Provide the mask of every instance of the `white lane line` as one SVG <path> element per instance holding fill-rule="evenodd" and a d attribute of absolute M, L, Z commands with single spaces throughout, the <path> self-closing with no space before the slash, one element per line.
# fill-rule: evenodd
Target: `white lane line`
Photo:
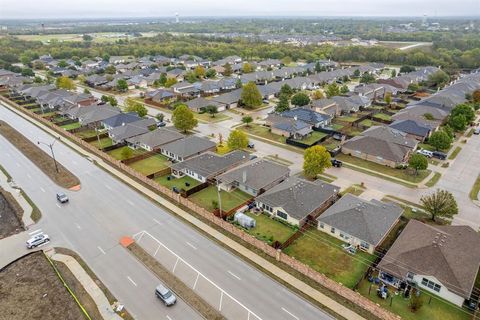
<path fill-rule="evenodd" d="M 162 223 L 156 219 L 154 218 L 153 217 L 153 221 L 158 224 L 161 225 L 162 225 Z"/>
<path fill-rule="evenodd" d="M 136 206 L 135 205 L 132 201 L 128 200 L 127 199 L 127 203 L 132 206 Z"/>
<path fill-rule="evenodd" d="M 172 318 L 170 316 L 166 315 L 166 317 L 168 320 L 172 320 Z"/>
<path fill-rule="evenodd" d="M 16 163 L 16 166 L 19 168 L 21 168 L 21 165 L 18 163 Z"/>
<path fill-rule="evenodd" d="M 42 192 L 46 192 L 45 189 L 44 190 L 41 186 L 40 189 Z"/>
<path fill-rule="evenodd" d="M 101 253 L 105 255 L 107 253 L 99 246 L 97 246 L 97 247 Z"/>
<path fill-rule="evenodd" d="M 137 285 L 128 275 L 127 278 L 134 286 L 138 286 Z"/>
<path fill-rule="evenodd" d="M 240 280 L 242 279 L 230 271 L 227 271 L 228 273 L 234 277 L 239 280 Z"/>
<path fill-rule="evenodd" d="M 196 247 L 189 242 L 187 240 L 186 244 L 195 250 L 197 250 L 197 247 Z"/>
<path fill-rule="evenodd" d="M 37 229 L 37 230 L 30 232 L 29 235 L 32 235 L 38 233 L 42 233 L 42 229 Z"/>
<path fill-rule="evenodd" d="M 27 173 L 27 178 L 31 179 L 32 178 L 30 174 Z"/>
<path fill-rule="evenodd" d="M 80 225 L 77 223 L 75 223 L 76 228 L 80 230 L 82 229 Z"/>
<path fill-rule="evenodd" d="M 112 190 L 112 189 L 109 185 L 105 184 L 105 186 L 108 190 Z"/>
<path fill-rule="evenodd" d="M 286 309 L 282 307 L 281 309 L 285 312 L 287 313 L 294 318 L 298 320 L 299 320 L 299 318 L 290 312 Z"/>
<path fill-rule="evenodd" d="M 59 208 L 61 208 L 61 207 L 57 202 L 56 206 Z"/>

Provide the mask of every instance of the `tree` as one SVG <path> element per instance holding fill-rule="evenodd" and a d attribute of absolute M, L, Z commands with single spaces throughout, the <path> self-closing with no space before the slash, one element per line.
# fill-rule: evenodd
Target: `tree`
<path fill-rule="evenodd" d="M 275 112 L 280 113 L 290 110 L 290 105 L 288 96 L 284 94 L 280 94 L 279 101 L 275 108 Z"/>
<path fill-rule="evenodd" d="M 206 72 L 205 74 L 206 78 L 213 78 L 215 77 L 217 73 L 215 69 L 211 68 L 209 68 Z"/>
<path fill-rule="evenodd" d="M 64 60 L 60 60 L 57 65 L 58 67 L 62 68 L 66 68 L 68 65 L 66 61 Z"/>
<path fill-rule="evenodd" d="M 83 92 L 85 94 L 91 94 L 90 90 L 87 88 L 85 88 Z"/>
<path fill-rule="evenodd" d="M 227 140 L 227 144 L 230 150 L 232 150 L 245 149 L 248 145 L 248 136 L 243 131 L 237 130 L 232 130 Z"/>
<path fill-rule="evenodd" d="M 384 96 L 384 100 L 386 104 L 387 102 L 387 105 L 391 105 L 392 100 L 392 96 L 391 92 L 386 92 Z"/>
<path fill-rule="evenodd" d="M 189 83 L 193 83 L 197 81 L 198 79 L 197 75 L 192 71 L 190 71 L 186 73 L 184 77 Z"/>
<path fill-rule="evenodd" d="M 444 72 L 445 71 L 439 70 L 438 71 L 428 76 L 427 83 L 428 85 L 432 87 L 434 86 L 438 87 L 442 87 L 450 81 L 450 77 Z"/>
<path fill-rule="evenodd" d="M 21 73 L 22 76 L 28 76 L 32 77 L 35 76 L 35 75 L 32 69 L 30 68 L 22 68 Z"/>
<path fill-rule="evenodd" d="M 405 65 L 400 68 L 400 73 L 407 73 L 412 72 L 416 70 L 415 67 L 407 65 Z"/>
<path fill-rule="evenodd" d="M 197 78 L 204 78 L 206 74 L 206 71 L 204 67 L 199 65 L 200 66 L 196 66 L 194 70 L 194 73 Z"/>
<path fill-rule="evenodd" d="M 116 73 L 116 69 L 115 66 L 111 65 L 107 66 L 104 70 L 104 72 L 107 74 L 114 74 Z"/>
<path fill-rule="evenodd" d="M 155 117 L 159 122 L 163 122 L 164 120 L 165 115 L 162 113 L 158 113 Z"/>
<path fill-rule="evenodd" d="M 335 82 L 334 82 L 326 86 L 325 92 L 327 96 L 327 98 L 331 98 L 331 97 L 340 95 L 340 90 L 338 86 Z"/>
<path fill-rule="evenodd" d="M 167 77 L 165 73 L 161 73 L 161 75 L 159 77 L 158 82 L 160 85 L 161 86 L 165 86 L 167 81 Z"/>
<path fill-rule="evenodd" d="M 417 83 L 410 83 L 408 86 L 408 91 L 413 92 L 414 92 L 418 91 L 420 87 L 419 86 Z"/>
<path fill-rule="evenodd" d="M 172 114 L 172 121 L 174 125 L 177 129 L 181 130 L 185 133 L 190 130 L 191 130 L 197 126 L 198 122 L 194 117 L 194 115 L 192 111 L 185 105 L 183 104 L 179 104 L 175 109 Z"/>
<path fill-rule="evenodd" d="M 446 190 L 437 189 L 435 192 L 429 195 L 422 196 L 420 200 L 426 211 L 431 214 L 433 222 L 437 218 L 435 217 L 451 218 L 458 213 L 458 207 L 456 201 L 454 197 L 451 193 Z"/>
<path fill-rule="evenodd" d="M 293 93 L 293 89 L 287 84 L 285 84 L 281 86 L 280 91 L 280 95 L 282 95 L 282 94 L 287 96 L 287 98 L 289 98 L 291 97 Z"/>
<path fill-rule="evenodd" d="M 367 84 L 375 82 L 375 77 L 371 74 L 367 72 L 365 72 L 362 76 L 360 80 L 360 83 L 364 83 Z"/>
<path fill-rule="evenodd" d="M 261 94 L 256 85 L 254 82 L 248 82 L 248 83 L 244 85 L 241 94 L 241 100 L 243 104 L 244 105 L 248 108 L 253 108 L 261 105 L 262 103 L 262 98 Z"/>
<path fill-rule="evenodd" d="M 253 118 L 250 116 L 245 116 L 243 117 L 242 118 L 242 123 L 243 123 L 247 126 L 245 127 L 249 127 L 251 125 L 249 124 L 253 122 Z"/>
<path fill-rule="evenodd" d="M 125 79 L 119 79 L 117 82 L 116 87 L 118 91 L 123 92 L 127 91 L 128 89 L 128 84 Z"/>
<path fill-rule="evenodd" d="M 446 133 L 451 140 L 453 141 L 453 140 L 455 136 L 454 131 L 450 125 L 448 124 L 447 124 L 443 126 L 443 130 L 442 131 Z"/>
<path fill-rule="evenodd" d="M 391 74 L 391 76 L 392 78 L 397 76 L 397 73 L 395 69 L 392 69 Z"/>
<path fill-rule="evenodd" d="M 359 69 L 355 69 L 353 73 L 353 76 L 356 78 L 360 77 L 361 73 Z"/>
<path fill-rule="evenodd" d="M 93 37 L 91 35 L 85 34 L 83 36 L 82 35 L 83 41 L 89 42 L 93 40 Z"/>
<path fill-rule="evenodd" d="M 288 56 L 285 56 L 281 61 L 283 65 L 288 65 L 292 63 L 292 58 Z"/>
<path fill-rule="evenodd" d="M 472 122 L 475 118 L 475 114 L 474 110 L 471 105 L 467 104 L 458 104 L 451 112 L 451 116 L 456 116 L 461 114 L 464 115 L 466 120 L 467 124 Z"/>
<path fill-rule="evenodd" d="M 132 98 L 130 97 L 125 100 L 125 111 L 128 112 L 135 112 L 137 113 L 139 117 L 143 117 L 147 115 L 148 111 L 145 106 L 141 103 L 137 101 L 136 101 Z"/>
<path fill-rule="evenodd" d="M 473 103 L 478 104 L 480 103 L 480 89 L 475 90 L 472 94 L 472 97 Z"/>
<path fill-rule="evenodd" d="M 325 98 L 325 97 L 324 93 L 320 90 L 317 90 L 313 92 L 312 97 L 315 100 L 317 100 Z"/>
<path fill-rule="evenodd" d="M 209 105 L 205 107 L 206 112 L 210 114 L 213 119 L 216 116 L 214 115 L 218 113 L 218 107 L 214 105 Z"/>
<path fill-rule="evenodd" d="M 247 62 L 243 64 L 242 68 L 242 72 L 245 73 L 249 73 L 253 72 L 253 67 L 249 62 L 248 64 Z"/>
<path fill-rule="evenodd" d="M 306 149 L 304 153 L 304 161 L 303 168 L 305 176 L 311 179 L 316 178 L 318 174 L 321 174 L 327 168 L 331 167 L 330 154 L 324 146 L 317 145 Z"/>
<path fill-rule="evenodd" d="M 230 76 L 233 72 L 231 65 L 228 63 L 227 63 L 223 66 L 224 70 L 223 74 L 226 76 Z"/>
<path fill-rule="evenodd" d="M 451 144 L 452 140 L 446 132 L 442 130 L 432 133 L 431 135 L 428 141 L 428 142 L 431 146 L 435 147 L 436 150 L 445 150 L 449 148 Z"/>
<path fill-rule="evenodd" d="M 133 154 L 133 150 L 132 149 L 128 147 L 124 147 L 122 151 L 121 152 L 121 156 L 123 159 L 127 159 L 132 157 Z"/>
<path fill-rule="evenodd" d="M 415 292 L 412 292 L 411 297 L 409 304 L 410 310 L 414 313 L 420 310 L 423 305 L 423 301 L 422 297 Z"/>
<path fill-rule="evenodd" d="M 342 87 L 341 85 L 340 92 L 342 94 L 347 94 L 349 91 L 349 89 L 347 85 L 343 85 Z"/>
<path fill-rule="evenodd" d="M 309 104 L 310 103 L 310 99 L 308 95 L 302 92 L 295 94 L 291 99 L 291 103 L 296 106 L 304 106 Z"/>
<path fill-rule="evenodd" d="M 65 76 L 60 76 L 62 77 L 57 78 L 56 83 L 57 88 L 62 89 L 70 90 L 74 90 L 76 87 L 72 79 L 69 78 Z"/>
<path fill-rule="evenodd" d="M 419 174 L 418 173 L 418 170 L 426 170 L 428 166 L 428 161 L 426 157 L 424 155 L 420 154 L 413 154 L 410 158 L 408 163 L 409 167 L 415 169 L 415 175 Z"/>
<path fill-rule="evenodd" d="M 166 81 L 164 86 L 167 88 L 169 88 L 175 84 L 177 83 L 177 79 L 172 77 L 169 77 Z"/>
<path fill-rule="evenodd" d="M 463 131 L 466 129 L 467 122 L 465 117 L 463 114 L 459 114 L 459 115 L 449 117 L 448 123 L 456 132 Z"/>
<path fill-rule="evenodd" d="M 322 71 L 322 68 L 319 61 L 318 60 L 315 64 L 315 69 L 314 69 L 316 73 L 318 73 Z"/>

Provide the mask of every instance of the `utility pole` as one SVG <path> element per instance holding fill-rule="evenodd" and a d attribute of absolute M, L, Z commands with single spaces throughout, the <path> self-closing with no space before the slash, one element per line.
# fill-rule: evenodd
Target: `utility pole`
<path fill-rule="evenodd" d="M 58 166 L 55 157 L 53 149 L 53 146 L 57 140 L 57 138 L 55 138 L 53 142 L 49 144 L 44 142 L 38 141 L 37 142 L 38 145 L 43 144 L 49 147 L 51 152 L 55 167 L 57 173 L 59 173 Z"/>
<path fill-rule="evenodd" d="M 221 198 L 220 194 L 219 181 L 220 180 L 216 179 L 217 185 L 217 193 L 218 197 L 219 211 L 220 217 L 223 218 L 222 209 Z"/>

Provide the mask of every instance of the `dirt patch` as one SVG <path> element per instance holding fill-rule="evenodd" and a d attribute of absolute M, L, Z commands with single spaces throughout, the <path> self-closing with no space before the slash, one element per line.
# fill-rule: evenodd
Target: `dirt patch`
<path fill-rule="evenodd" d="M 135 256 L 139 260 L 158 277 L 173 291 L 193 308 L 198 311 L 201 315 L 207 319 L 213 319 L 215 320 L 226 319 L 222 314 L 211 306 L 180 280 L 176 276 L 171 273 L 162 265 L 139 246 L 135 242 L 127 247 L 128 250 L 132 252 Z"/>
<path fill-rule="evenodd" d="M 23 210 L 17 202 L 10 193 L 1 188 L 0 189 L 0 239 L 7 237 L 25 230 L 22 221 Z"/>
<path fill-rule="evenodd" d="M 68 255 L 74 258 L 81 266 L 86 272 L 93 280 L 103 292 L 111 305 L 118 301 L 117 300 L 105 285 L 100 281 L 96 275 L 76 252 L 65 248 L 60 248 L 56 247 L 54 252 L 61 254 Z M 77 292 L 74 288 L 76 288 L 77 284 L 80 285 L 80 289 L 82 289 L 88 297 L 90 297 L 88 294 L 78 282 L 75 277 L 71 281 L 78 283 L 70 286 L 70 282 L 65 279 L 68 284 L 78 297 Z M 119 314 L 123 319 L 128 320 L 134 320 L 134 318 L 130 315 L 126 309 L 123 309 Z M 102 319 L 100 318 L 94 317 L 95 313 L 90 313 L 90 310 L 87 310 L 92 319 Z M 86 309 L 88 303 L 80 300 Z M 65 265 L 64 266 L 73 278 L 74 277 Z M 95 303 L 92 300 L 94 307 L 98 310 Z M 62 269 L 62 277 L 64 275 Z M 82 290 L 78 290 L 79 293 Z"/>
<path fill-rule="evenodd" d="M 86 319 L 81 310 L 58 277 L 53 268 L 44 255 L 41 250 L 23 257 L 9 265 L 0 271 L 0 311 L 0 320 L 48 319 L 51 320 L 73 320 Z"/>
<path fill-rule="evenodd" d="M 79 185 L 80 183 L 79 179 L 59 163 L 57 162 L 59 172 L 57 174 L 52 158 L 44 152 L 33 143 L 16 130 L 9 125 L 5 121 L 0 121 L 0 134 L 2 135 L 37 166 L 41 170 L 57 184 L 62 187 L 69 188 Z"/>

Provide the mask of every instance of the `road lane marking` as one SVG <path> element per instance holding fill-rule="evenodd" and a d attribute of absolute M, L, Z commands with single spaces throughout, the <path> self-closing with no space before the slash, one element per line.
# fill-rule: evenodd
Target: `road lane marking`
<path fill-rule="evenodd" d="M 221 291 L 221 296 L 220 298 L 219 311 L 223 310 L 222 309 L 223 295 L 223 291 Z"/>
<path fill-rule="evenodd" d="M 80 230 L 82 229 L 80 225 L 77 223 L 75 223 L 76 228 Z"/>
<path fill-rule="evenodd" d="M 285 312 L 287 313 L 294 318 L 298 320 L 299 320 L 299 318 L 290 312 L 286 309 L 282 307 L 281 309 Z"/>
<path fill-rule="evenodd" d="M 128 275 L 127 278 L 134 286 L 138 286 L 137 285 Z"/>
<path fill-rule="evenodd" d="M 59 208 L 61 208 L 61 207 L 57 202 L 56 206 Z"/>
<path fill-rule="evenodd" d="M 108 190 L 112 190 L 112 189 L 109 185 L 105 184 L 105 186 Z"/>
<path fill-rule="evenodd" d="M 156 219 L 154 218 L 153 217 L 153 221 L 158 224 L 161 225 L 162 225 L 162 223 Z"/>
<path fill-rule="evenodd" d="M 167 315 L 166 314 L 166 318 L 169 320 L 172 320 L 172 318 Z"/>
<path fill-rule="evenodd" d="M 27 178 L 31 179 L 32 178 L 30 174 L 27 173 Z"/>
<path fill-rule="evenodd" d="M 197 276 L 195 282 L 193 286 L 193 290 L 195 290 L 197 284 L 200 274 L 201 273 L 197 272 Z"/>
<path fill-rule="evenodd" d="M 197 250 L 197 248 L 189 242 L 188 241 L 185 243 L 195 250 Z"/>
<path fill-rule="evenodd" d="M 44 190 L 41 186 L 40 189 L 42 192 L 46 192 L 45 189 Z"/>
<path fill-rule="evenodd" d="M 230 271 L 227 271 L 228 273 L 234 277 L 239 280 L 240 280 L 242 279 Z"/>
<path fill-rule="evenodd" d="M 135 205 L 132 201 L 128 200 L 127 199 L 127 203 L 132 206 L 136 206 Z"/>
<path fill-rule="evenodd" d="M 29 235 L 32 235 L 38 233 L 42 233 L 42 229 L 37 229 L 37 230 L 30 232 Z"/>
<path fill-rule="evenodd" d="M 172 273 L 175 273 L 175 270 L 180 259 L 178 256 L 177 259 L 173 268 Z"/>
<path fill-rule="evenodd" d="M 101 253 L 103 253 L 105 256 L 106 252 L 99 246 L 97 246 L 97 247 Z"/>

